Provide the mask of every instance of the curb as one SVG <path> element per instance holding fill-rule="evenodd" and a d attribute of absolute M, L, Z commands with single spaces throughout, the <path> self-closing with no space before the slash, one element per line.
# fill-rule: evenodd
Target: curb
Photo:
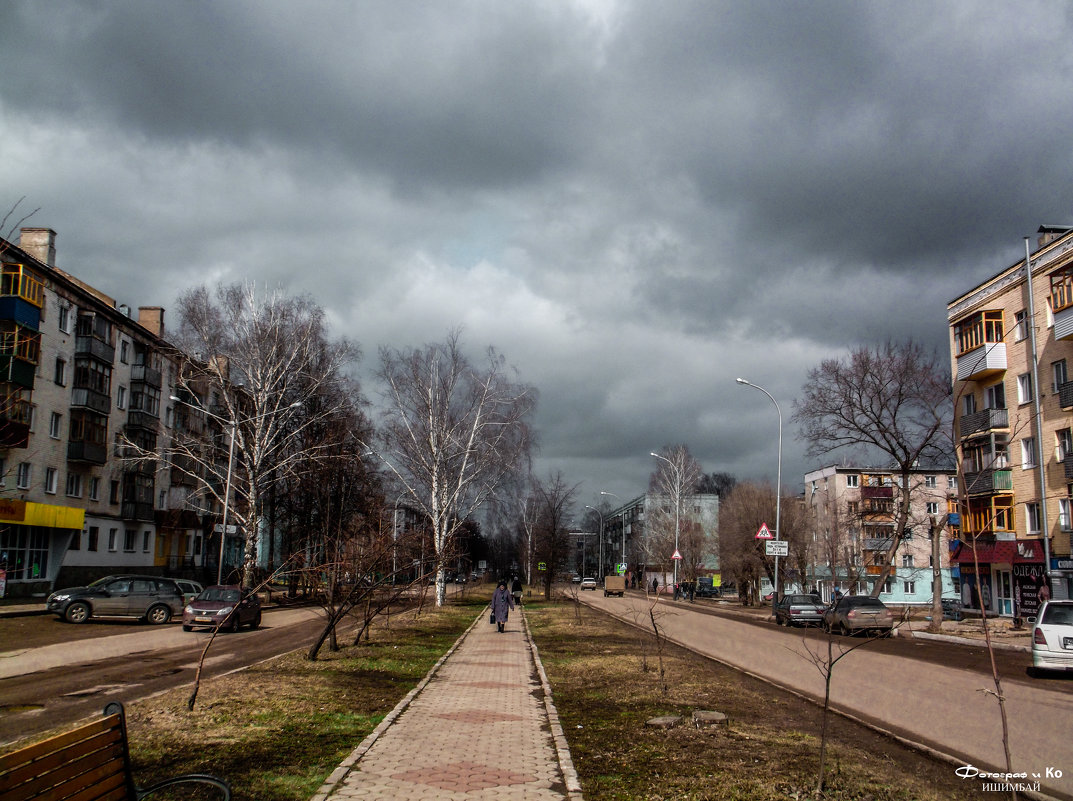
<path fill-rule="evenodd" d="M 541 682 L 545 705 L 561 771 L 567 790 L 567 798 L 573 801 L 583 801 L 582 789 L 557 712 L 553 699 L 551 687 L 539 656 L 538 648 L 530 632 L 527 617 L 523 614 L 526 636 L 530 646 L 532 658 Z"/>

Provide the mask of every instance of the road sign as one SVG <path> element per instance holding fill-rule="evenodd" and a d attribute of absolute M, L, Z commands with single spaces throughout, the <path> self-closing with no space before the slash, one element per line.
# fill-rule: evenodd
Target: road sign
<path fill-rule="evenodd" d="M 238 530 L 237 526 L 233 525 L 227 525 L 227 534 L 236 534 Z M 220 533 L 224 530 L 221 524 L 216 524 L 214 527 L 214 533 Z"/>
<path fill-rule="evenodd" d="M 676 560 L 680 560 L 683 558 L 680 553 L 678 549 L 677 548 L 672 556 L 672 559 Z"/>
<path fill-rule="evenodd" d="M 770 540 L 765 543 L 766 553 L 769 556 L 788 556 L 788 541 L 784 540 Z"/>
<path fill-rule="evenodd" d="M 627 569 L 627 563 L 617 563 L 617 573 L 621 575 L 626 573 Z"/>
<path fill-rule="evenodd" d="M 537 567 L 538 571 L 546 571 L 546 563 L 544 562 L 539 562 Z"/>
<path fill-rule="evenodd" d="M 765 523 L 763 523 L 755 536 L 756 539 L 763 540 L 769 540 L 773 539 L 773 535 L 770 530 Z"/>

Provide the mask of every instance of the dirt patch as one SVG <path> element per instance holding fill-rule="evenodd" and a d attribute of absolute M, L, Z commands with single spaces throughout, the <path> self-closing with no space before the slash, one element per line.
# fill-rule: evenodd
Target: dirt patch
<path fill-rule="evenodd" d="M 830 717 L 825 793 L 817 795 L 821 710 L 814 705 L 670 644 L 664 647 L 661 666 L 653 636 L 584 607 L 578 615 L 572 604 L 527 606 L 527 616 L 543 660 L 586 799 L 772 800 L 821 798 L 881 801 L 929 801 L 976 798 L 977 785 L 968 788 L 951 767 L 840 717 Z M 698 729 L 690 723 L 694 710 L 718 711 L 728 715 L 729 725 Z M 670 729 L 645 727 L 647 719 L 668 715 L 682 716 L 686 725 Z"/>

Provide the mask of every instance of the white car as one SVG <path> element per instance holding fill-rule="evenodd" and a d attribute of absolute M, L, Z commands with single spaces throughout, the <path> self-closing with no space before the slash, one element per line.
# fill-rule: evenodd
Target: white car
<path fill-rule="evenodd" d="M 1073 670 L 1073 601 L 1059 601 L 1049 600 L 1042 605 L 1035 620 L 1032 643 L 1032 652 L 1033 668 L 1037 670 Z"/>
<path fill-rule="evenodd" d="M 595 591 L 597 588 L 597 583 L 595 578 L 591 577 L 586 577 L 581 580 L 580 585 L 580 590 L 590 590 Z"/>

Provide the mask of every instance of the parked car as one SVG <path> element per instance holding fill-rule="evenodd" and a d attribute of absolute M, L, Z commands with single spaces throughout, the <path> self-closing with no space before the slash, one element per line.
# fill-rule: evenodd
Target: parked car
<path fill-rule="evenodd" d="M 595 578 L 591 577 L 586 577 L 580 580 L 580 590 L 590 590 L 595 591 L 597 588 L 597 583 Z"/>
<path fill-rule="evenodd" d="M 706 576 L 702 576 L 697 579 L 695 591 L 696 597 L 711 597 L 718 598 L 721 594 L 719 586 L 715 586 L 712 577 Z"/>
<path fill-rule="evenodd" d="M 580 575 L 576 574 L 572 574 L 571 578 L 571 582 L 574 583 L 578 583 L 582 580 L 581 579 Z"/>
<path fill-rule="evenodd" d="M 183 609 L 183 631 L 189 631 L 196 627 L 219 627 L 236 633 L 241 626 L 248 625 L 252 628 L 257 628 L 261 621 L 261 608 L 258 596 L 251 592 L 245 592 L 238 585 L 216 585 L 206 588 Z"/>
<path fill-rule="evenodd" d="M 1032 649 L 1033 669 L 1038 670 L 1073 670 L 1073 601 L 1066 600 L 1062 601 L 1048 600 L 1041 606 L 1034 622 Z"/>
<path fill-rule="evenodd" d="M 893 615 L 883 602 L 870 596 L 843 596 L 834 601 L 823 613 L 822 624 L 825 631 L 847 635 L 859 632 L 872 632 L 878 635 L 889 635 L 893 629 Z"/>
<path fill-rule="evenodd" d="M 108 617 L 127 617 L 142 618 L 153 624 L 163 624 L 183 613 L 183 594 L 175 580 L 152 576 L 131 575 L 105 576 L 87 586 L 62 589 L 50 594 L 46 602 L 46 609 L 70 623 L 83 623 L 91 618 Z"/>
<path fill-rule="evenodd" d="M 819 596 L 806 594 L 789 594 L 783 596 L 774 606 L 774 617 L 777 625 L 817 625 L 821 623 L 826 606 L 822 601 Z"/>
<path fill-rule="evenodd" d="M 188 603 L 203 591 L 203 585 L 195 581 L 184 579 L 174 579 L 183 595 L 184 604 Z"/>

